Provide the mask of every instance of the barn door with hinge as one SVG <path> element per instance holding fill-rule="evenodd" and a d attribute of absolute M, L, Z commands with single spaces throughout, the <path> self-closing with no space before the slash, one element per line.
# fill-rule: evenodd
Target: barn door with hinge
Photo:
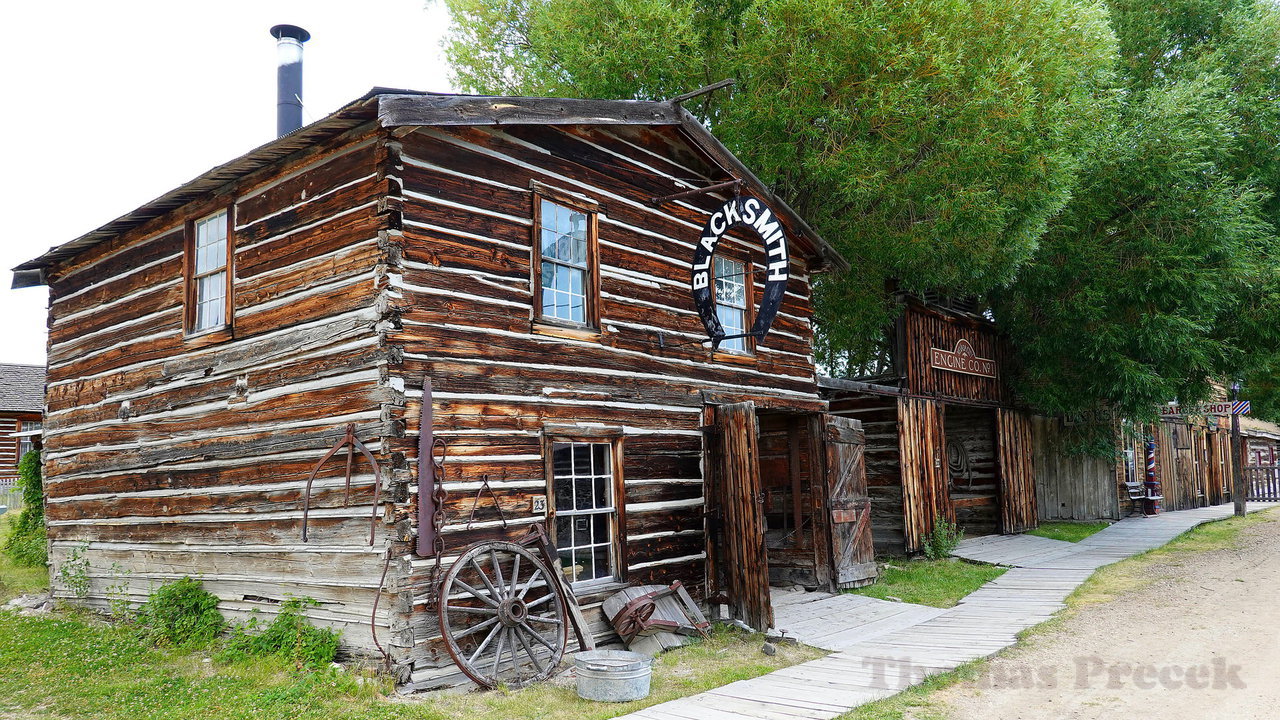
<path fill-rule="evenodd" d="M 850 418 L 828 415 L 823 415 L 823 440 L 825 464 L 825 474 L 832 546 L 831 555 L 835 585 L 841 589 L 856 587 L 873 582 L 877 574 L 871 530 L 871 508 L 864 463 L 865 436 L 860 423 Z"/>
<path fill-rule="evenodd" d="M 715 469 L 716 504 L 720 514 L 720 547 L 716 548 L 721 558 L 726 594 L 735 616 L 761 632 L 772 624 L 772 611 L 769 592 L 762 489 L 759 473 L 757 440 L 758 428 L 754 402 L 717 405 L 714 412 L 715 454 L 712 465 Z"/>

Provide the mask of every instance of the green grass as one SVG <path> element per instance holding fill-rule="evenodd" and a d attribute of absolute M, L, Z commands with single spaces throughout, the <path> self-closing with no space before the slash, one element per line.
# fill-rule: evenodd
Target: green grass
<path fill-rule="evenodd" d="M 0 552 L 0 604 L 23 594 L 40 592 L 48 589 L 48 573 L 45 567 L 28 568 L 16 565 L 6 553 Z M 0 516 L 0 548 L 8 537 L 10 526 L 17 512 L 8 512 Z"/>
<path fill-rule="evenodd" d="M 289 719 L 433 720 L 604 719 L 822 656 L 825 652 L 802 646 L 781 646 L 773 657 L 760 653 L 761 637 L 719 627 L 710 640 L 663 654 L 654 672 L 653 693 L 647 700 L 623 704 L 592 703 L 578 699 L 572 686 L 545 684 L 524 690 L 388 699 L 391 688 L 385 680 L 358 677 L 350 672 L 299 672 L 286 660 L 271 658 L 231 664 L 204 661 L 214 653 L 154 649 L 127 628 L 109 625 L 84 612 L 30 618 L 0 610 L 0 717 L 87 718 L 106 720 L 170 719 L 174 720 Z"/>
<path fill-rule="evenodd" d="M 1110 526 L 1109 522 L 1043 522 L 1037 529 L 1030 530 L 1027 534 L 1068 542 L 1078 542 Z"/>
<path fill-rule="evenodd" d="M 901 560 L 881 566 L 881 575 L 875 584 L 848 591 L 880 599 L 896 598 L 905 602 L 941 608 L 953 607 L 964 597 L 1005 572 L 1005 568 L 969 563 L 953 559 L 936 560 Z"/>

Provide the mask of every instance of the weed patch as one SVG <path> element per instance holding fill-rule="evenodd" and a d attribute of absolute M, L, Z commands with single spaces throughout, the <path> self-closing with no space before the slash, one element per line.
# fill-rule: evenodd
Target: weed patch
<path fill-rule="evenodd" d="M 939 560 L 949 557 L 963 538 L 963 531 L 959 530 L 954 523 L 944 518 L 939 518 L 935 523 L 932 531 L 925 537 L 922 550 L 925 557 L 930 560 Z"/>
<path fill-rule="evenodd" d="M 252 657 L 276 656 L 293 662 L 297 668 L 321 668 L 335 660 L 339 646 L 340 636 L 336 630 L 315 627 L 308 622 L 302 611 L 304 607 L 319 605 L 312 598 L 291 598 L 283 603 L 275 619 L 264 628 L 257 617 L 233 627 L 232 634 L 217 658 L 224 662 L 237 662 Z"/>
<path fill-rule="evenodd" d="M 186 649 L 207 647 L 218 638 L 226 627 L 226 621 L 217 609 L 218 598 L 205 590 L 199 581 L 188 577 L 164 585 L 152 592 L 147 601 L 139 608 L 135 621 L 140 634 L 146 640 L 156 645 Z"/>

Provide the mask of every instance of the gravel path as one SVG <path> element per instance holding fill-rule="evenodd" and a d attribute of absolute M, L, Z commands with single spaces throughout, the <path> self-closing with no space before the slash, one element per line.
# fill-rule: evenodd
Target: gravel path
<path fill-rule="evenodd" d="M 1163 720 L 1270 719 L 1280 716 L 1280 594 L 1280 511 L 1271 511 L 1269 521 L 1244 530 L 1239 549 L 1203 552 L 1165 561 L 1148 568 L 1155 581 L 1114 601 L 1080 609 L 1061 629 L 990 663 L 988 671 L 978 680 L 941 691 L 932 698 L 949 706 L 951 720 L 1028 720 L 1151 717 Z"/>

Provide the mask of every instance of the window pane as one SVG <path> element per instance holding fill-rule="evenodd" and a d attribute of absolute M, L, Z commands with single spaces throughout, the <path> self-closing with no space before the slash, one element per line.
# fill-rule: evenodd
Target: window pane
<path fill-rule="evenodd" d="M 592 445 L 592 472 L 597 475 L 606 474 L 611 474 L 611 468 L 609 458 L 610 445 L 602 443 L 597 443 Z"/>
<path fill-rule="evenodd" d="M 592 540 L 596 543 L 606 543 L 610 542 L 610 523 L 608 515 L 601 514 L 594 517 L 594 523 Z"/>
<path fill-rule="evenodd" d="M 591 545 L 591 515 L 573 517 L 573 542 L 576 547 L 582 547 Z"/>
<path fill-rule="evenodd" d="M 572 531 L 572 517 L 556 517 L 556 547 L 562 549 L 572 547 L 572 540 L 573 536 Z"/>
<path fill-rule="evenodd" d="M 225 266 L 227 251 L 227 214 L 223 212 L 197 222 L 195 228 L 195 269 L 197 274 L 203 274 Z"/>
<path fill-rule="evenodd" d="M 612 575 L 610 568 L 610 553 L 608 547 L 597 547 L 595 550 L 592 577 L 595 578 L 608 577 Z"/>
<path fill-rule="evenodd" d="M 600 476 L 593 479 L 594 489 L 594 495 L 596 507 L 609 507 L 612 505 L 610 488 L 610 478 L 602 476 Z"/>

